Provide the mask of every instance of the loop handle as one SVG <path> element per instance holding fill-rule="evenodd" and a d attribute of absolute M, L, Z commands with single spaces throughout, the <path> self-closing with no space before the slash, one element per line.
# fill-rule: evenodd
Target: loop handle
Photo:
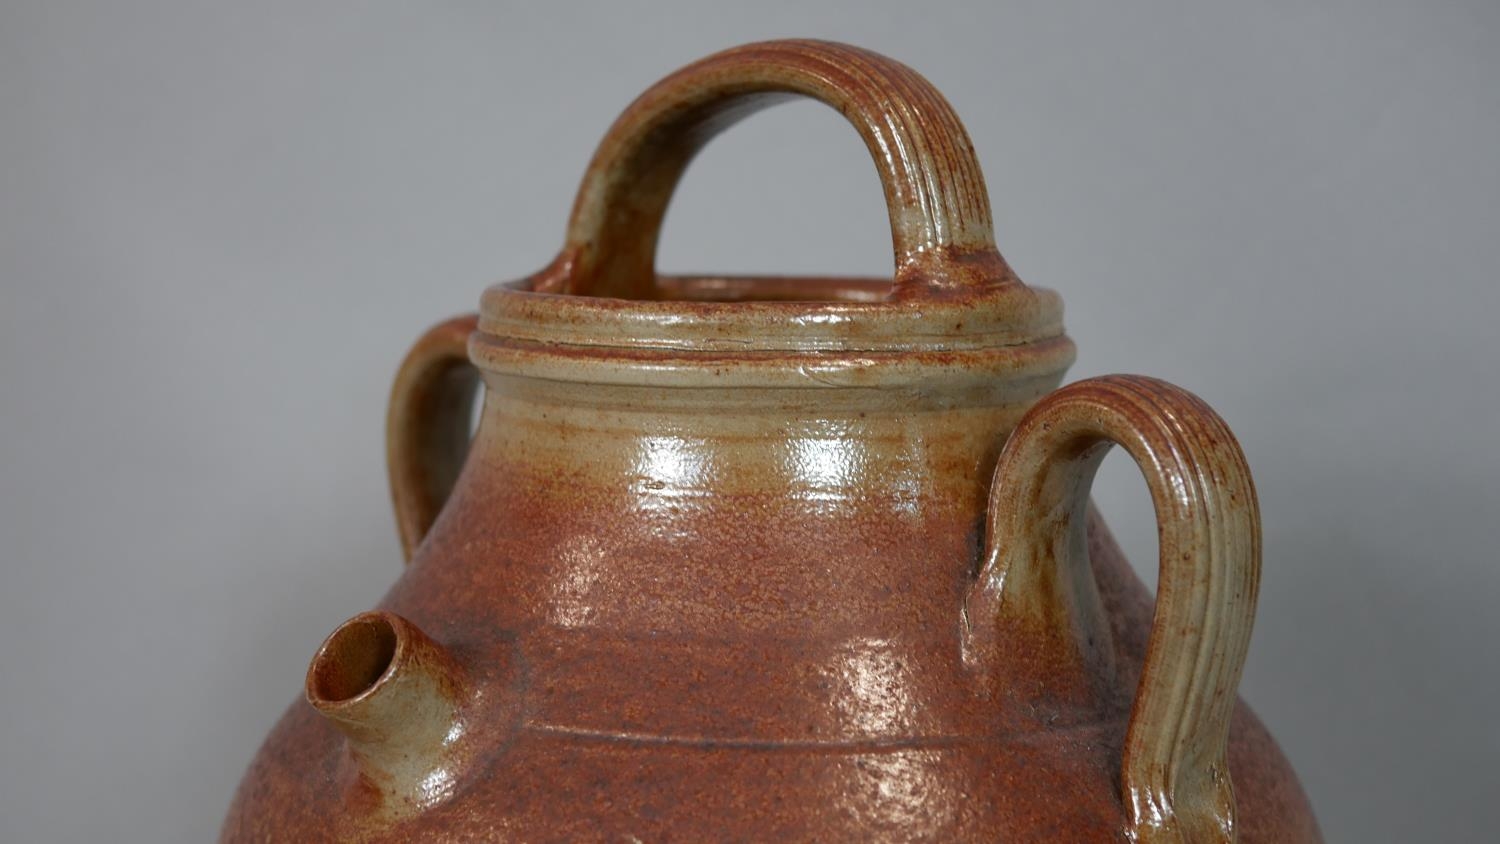
<path fill-rule="evenodd" d="M 1125 738 L 1119 786 L 1133 842 L 1233 841 L 1234 798 L 1225 755 L 1229 725 L 1252 628 L 1260 571 L 1260 526 L 1255 492 L 1243 454 L 1224 421 L 1196 396 L 1164 382 L 1137 376 L 1110 376 L 1075 383 L 1044 398 L 1021 421 L 1001 452 L 991 493 L 986 554 L 979 577 L 966 601 L 966 651 L 976 661 L 998 661 L 997 648 L 1026 649 L 1053 674 L 1086 674 L 1108 664 L 1108 631 L 1101 621 L 1087 553 L 1085 526 L 1089 488 L 1100 461 L 1113 443 L 1125 447 L 1145 475 L 1158 519 L 1160 567 L 1155 616 Z M 1054 657 L 1039 660 L 1041 650 L 1055 647 Z M 1021 630 L 1027 642 L 1004 641 Z"/>
<path fill-rule="evenodd" d="M 830 42 L 790 39 L 746 45 L 705 58 L 663 79 L 631 104 L 608 131 L 589 166 L 576 199 L 564 248 L 556 262 L 533 283 L 538 291 L 640 299 L 655 297 L 655 254 L 661 222 L 672 193 L 688 163 L 709 139 L 749 114 L 793 96 L 811 97 L 840 111 L 862 135 L 877 168 L 888 206 L 896 263 L 893 299 L 1018 282 L 995 250 L 988 196 L 971 141 L 950 105 L 927 80 L 899 62 L 859 48 Z"/>
<path fill-rule="evenodd" d="M 467 353 L 468 338 L 477 328 L 478 316 L 470 313 L 435 325 L 419 339 L 402 362 L 392 389 L 387 411 L 387 464 L 391 494 L 404 557 L 408 563 L 436 519 L 457 480 L 469 448 L 471 411 L 480 383 L 479 372 L 470 362 Z"/>

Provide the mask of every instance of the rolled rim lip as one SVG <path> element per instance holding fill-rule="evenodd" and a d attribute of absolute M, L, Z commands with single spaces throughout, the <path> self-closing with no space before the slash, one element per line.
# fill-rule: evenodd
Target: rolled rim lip
<path fill-rule="evenodd" d="M 951 297 L 892 300 L 882 298 L 890 279 L 849 277 L 685 275 L 659 277 L 659 286 L 673 298 L 639 300 L 534 292 L 529 278 L 490 286 L 482 297 L 478 334 L 488 340 L 559 346 L 649 350 L 679 353 L 709 353 L 718 358 L 737 353 L 914 353 L 1023 346 L 1064 337 L 1061 298 L 1054 292 L 1013 282 Z M 825 294 L 828 298 L 811 300 L 789 298 L 804 292 Z M 776 298 L 737 299 L 752 292 Z"/>

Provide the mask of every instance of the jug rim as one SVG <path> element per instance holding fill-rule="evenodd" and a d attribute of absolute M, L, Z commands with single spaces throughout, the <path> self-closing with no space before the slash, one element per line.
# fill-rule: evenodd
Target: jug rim
<path fill-rule="evenodd" d="M 1020 284 L 994 286 L 960 296 L 906 300 L 883 298 L 889 279 L 834 276 L 658 275 L 659 299 L 629 299 L 534 291 L 534 277 L 491 286 L 483 295 L 478 328 L 470 342 L 470 358 L 484 370 L 560 380 L 693 386 L 883 386 L 916 380 L 936 384 L 950 379 L 1056 377 L 1074 360 L 1074 346 L 1063 330 L 1061 297 L 1052 291 Z"/>
<path fill-rule="evenodd" d="M 874 277 L 706 274 L 657 276 L 658 299 L 629 299 L 535 291 L 531 278 L 492 286 L 482 295 L 479 330 L 493 336 L 571 346 L 727 352 L 738 351 L 878 351 L 905 352 L 1023 345 L 1063 335 L 1061 297 L 1051 290 L 1021 285 L 995 287 L 970 295 L 940 299 L 892 300 L 883 297 L 892 282 Z"/>

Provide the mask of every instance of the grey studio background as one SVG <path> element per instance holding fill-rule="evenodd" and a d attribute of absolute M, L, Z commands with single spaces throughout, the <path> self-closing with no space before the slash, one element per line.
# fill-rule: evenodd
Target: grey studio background
<path fill-rule="evenodd" d="M 988 177 L 1001 248 L 1026 281 L 1062 291 L 1081 356 L 1069 379 L 1122 370 L 1159 375 L 1200 393 L 1232 423 L 1254 467 L 1265 515 L 1265 566 L 1259 618 L 1243 689 L 1296 763 L 1330 841 L 1479 841 L 1493 836 L 1500 782 L 1497 526 L 1500 292 L 1500 4 L 1477 2 L 640 4 L 11 2 L 0 5 L 0 824 L 3 842 L 211 841 L 242 770 L 299 686 L 313 648 L 340 620 L 373 604 L 401 570 L 383 468 L 383 410 L 390 377 L 409 344 L 432 321 L 474 308 L 485 284 L 538 269 L 555 252 L 583 165 L 611 119 L 644 87 L 686 61 L 739 42 L 794 34 L 836 38 L 879 49 L 920 69 L 949 96 L 968 125 Z M 831 110 L 802 102 L 763 113 L 712 144 L 688 175 L 668 218 L 660 263 L 667 270 L 888 273 L 889 235 L 876 178 L 858 139 Z M 1135 563 L 1152 577 L 1155 535 L 1143 481 L 1122 455 L 1111 456 L 1095 494 Z"/>

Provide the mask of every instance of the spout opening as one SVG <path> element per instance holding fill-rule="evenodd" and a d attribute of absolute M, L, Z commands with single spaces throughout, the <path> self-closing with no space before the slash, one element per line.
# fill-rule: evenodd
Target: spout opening
<path fill-rule="evenodd" d="M 351 619 L 332 632 L 310 664 L 307 680 L 307 696 L 313 704 L 320 707 L 336 706 L 353 700 L 369 693 L 391 672 L 400 644 L 400 634 L 391 619 L 383 613 L 367 613 Z"/>

